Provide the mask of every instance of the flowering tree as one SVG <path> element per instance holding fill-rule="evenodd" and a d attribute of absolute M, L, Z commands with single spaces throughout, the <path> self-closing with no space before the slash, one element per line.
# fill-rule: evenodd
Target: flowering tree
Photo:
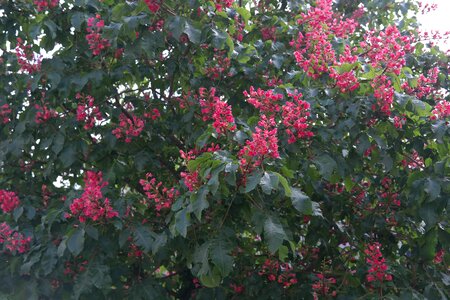
<path fill-rule="evenodd" d="M 3 299 L 191 299 L 330 299 L 445 299 L 449 298 L 450 231 L 448 213 L 450 194 L 449 57 L 427 41 L 431 34 L 419 32 L 415 15 L 434 8 L 413 1 L 251 0 L 180 1 L 170 0 L 121 1 L 107 0 L 4 1 L 0 9 L 0 233 L 0 293 Z"/>

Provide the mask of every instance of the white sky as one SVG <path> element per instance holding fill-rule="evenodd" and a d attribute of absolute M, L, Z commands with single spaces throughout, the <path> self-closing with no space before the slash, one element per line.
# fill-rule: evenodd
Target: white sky
<path fill-rule="evenodd" d="M 450 30 L 450 0 L 423 0 L 422 3 L 436 3 L 438 6 L 436 10 L 430 12 L 423 15 L 419 14 L 418 17 L 419 21 L 422 25 L 422 31 L 424 30 L 428 31 L 433 30 L 437 30 L 443 33 Z M 446 50 L 450 49 L 450 40 L 446 41 L 436 41 L 436 43 L 442 50 Z"/>

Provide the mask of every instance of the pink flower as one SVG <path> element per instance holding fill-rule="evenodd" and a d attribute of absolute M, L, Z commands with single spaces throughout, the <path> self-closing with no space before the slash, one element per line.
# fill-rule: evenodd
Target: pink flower
<path fill-rule="evenodd" d="M 37 7 L 37 11 L 40 12 L 47 9 L 52 9 L 58 6 L 59 4 L 59 0 L 34 0 L 34 2 L 33 2 Z"/>
<path fill-rule="evenodd" d="M 283 99 L 283 95 L 279 94 L 274 94 L 272 90 L 268 90 L 266 91 L 259 88 L 256 91 L 253 86 L 251 86 L 249 92 L 245 91 L 243 93 L 246 98 L 248 103 L 252 105 L 262 113 L 274 113 L 280 111 L 280 106 L 279 102 Z"/>
<path fill-rule="evenodd" d="M 8 213 L 13 211 L 14 209 L 20 205 L 20 202 L 18 196 L 13 192 L 12 191 L 0 190 L 0 209 L 2 209 L 4 213 Z"/>
<path fill-rule="evenodd" d="M 227 102 L 221 100 L 216 94 L 216 89 L 212 88 L 208 91 L 204 88 L 199 88 L 199 101 L 203 118 L 203 121 L 213 120 L 213 126 L 219 135 L 224 134 L 228 131 L 234 131 L 236 127 L 234 119 L 232 112 L 231 106 L 226 103 Z"/>
<path fill-rule="evenodd" d="M 308 102 L 300 100 L 303 94 L 294 95 L 290 95 L 294 101 L 288 101 L 283 105 L 282 110 L 282 117 L 283 123 L 286 127 L 286 132 L 289 136 L 288 143 L 294 143 L 298 139 L 309 138 L 313 136 L 312 132 L 308 130 L 309 125 L 308 122 L 308 118 L 310 114 L 309 110 L 310 106 Z"/>
<path fill-rule="evenodd" d="M 18 63 L 20 66 L 20 70 L 28 74 L 32 74 L 39 71 L 41 68 L 42 56 L 39 55 L 32 51 L 31 46 L 24 44 L 21 38 L 17 38 L 17 45 L 15 51 Z"/>
<path fill-rule="evenodd" d="M 431 117 L 432 120 L 440 119 L 444 119 L 450 116 L 450 102 L 445 100 L 440 100 L 435 106 L 432 112 L 433 115 Z"/>
<path fill-rule="evenodd" d="M 387 273 L 388 267 L 384 259 L 380 250 L 381 248 L 381 244 L 377 242 L 372 244 L 368 244 L 364 252 L 367 256 L 366 261 L 368 263 L 369 267 L 368 273 L 366 277 L 367 281 L 370 282 L 378 281 L 379 283 L 383 283 L 383 281 L 392 281 L 392 275 Z"/>
<path fill-rule="evenodd" d="M 158 216 L 161 210 L 170 209 L 172 204 L 175 200 L 175 199 L 180 193 L 172 187 L 170 189 L 163 186 L 162 182 L 157 182 L 155 177 L 151 173 L 147 173 L 146 178 L 139 181 L 146 194 L 147 198 L 153 202 L 155 206 Z"/>
<path fill-rule="evenodd" d="M 154 13 L 158 12 L 159 8 L 160 9 L 162 2 L 162 0 L 144 0 L 144 1 L 151 12 Z"/>
<path fill-rule="evenodd" d="M 27 252 L 29 248 L 31 241 L 31 237 L 26 237 L 21 233 L 14 230 L 5 222 L 0 224 L 0 243 L 4 245 L 7 250 L 12 253 L 16 253 L 17 252 L 21 254 Z"/>
<path fill-rule="evenodd" d="M 265 158 L 279 158 L 277 130 L 275 121 L 273 117 L 268 118 L 263 114 L 252 136 L 252 140 L 247 140 L 245 146 L 239 151 L 238 155 L 240 159 L 241 168 L 245 174 L 251 172 L 255 168 L 261 165 Z"/>
<path fill-rule="evenodd" d="M 84 129 L 87 130 L 91 129 L 96 124 L 94 122 L 104 120 L 98 106 L 93 105 L 95 100 L 92 96 L 84 96 L 78 93 L 75 97 L 81 102 L 77 108 L 77 114 L 76 118 L 78 122 L 84 123 Z"/>
<path fill-rule="evenodd" d="M 370 30 L 365 36 L 365 42 L 361 43 L 361 47 L 365 49 L 365 54 L 372 66 L 371 67 L 384 69 L 384 73 L 392 73 L 399 75 L 406 62 L 405 57 L 406 53 L 412 50 L 411 41 L 408 36 L 402 36 L 396 26 L 391 25 L 380 31 Z"/>
<path fill-rule="evenodd" d="M 101 34 L 102 29 L 104 26 L 104 22 L 101 18 L 101 16 L 97 14 L 95 18 L 93 17 L 89 18 L 87 22 L 88 26 L 86 30 L 89 33 L 86 35 L 86 39 L 94 56 L 98 55 L 109 47 L 111 46 L 109 41 L 103 38 Z"/>
<path fill-rule="evenodd" d="M 10 116 L 10 115 L 12 111 L 9 105 L 10 104 L 5 104 L 1 106 L 0 107 L 0 124 L 6 124 L 10 122 L 11 121 Z"/>
<path fill-rule="evenodd" d="M 37 111 L 35 118 L 35 122 L 38 124 L 40 124 L 44 123 L 53 118 L 56 118 L 58 114 L 57 113 L 56 111 L 52 109 L 47 107 L 46 104 L 41 105 L 35 104 L 35 107 Z"/>
<path fill-rule="evenodd" d="M 145 124 L 144 120 L 134 115 L 129 112 L 128 116 L 124 113 L 119 114 L 119 126 L 111 132 L 116 136 L 117 139 L 125 139 L 126 144 L 132 142 L 132 137 L 136 137 L 140 135 L 140 134 L 144 128 Z M 131 116 L 131 120 L 130 117 L 128 117 Z"/>
<path fill-rule="evenodd" d="M 374 96 L 377 101 L 377 105 L 372 107 L 374 111 L 378 108 L 386 115 L 390 115 L 393 101 L 394 97 L 394 89 L 390 80 L 385 75 L 381 75 L 376 77 L 371 84 L 374 90 Z"/>
<path fill-rule="evenodd" d="M 118 212 L 113 210 L 107 197 L 103 199 L 102 188 L 109 184 L 103 181 L 102 176 L 102 172 L 87 171 L 84 179 L 85 185 L 84 191 L 81 197 L 75 199 L 70 206 L 71 215 L 78 215 L 79 222 L 85 222 L 89 219 L 96 221 L 103 219 L 110 219 L 118 216 Z"/>

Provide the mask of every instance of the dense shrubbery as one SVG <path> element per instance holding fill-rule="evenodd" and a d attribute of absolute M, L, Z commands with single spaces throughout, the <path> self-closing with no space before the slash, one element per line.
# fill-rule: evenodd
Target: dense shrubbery
<path fill-rule="evenodd" d="M 442 51 L 420 41 L 415 16 L 420 6 L 412 1 L 297 0 L 236 1 L 172 0 L 119 1 L 109 0 L 41 1 L 3 1 L 0 13 L 2 55 L 0 59 L 0 293 L 8 299 L 63 299 L 67 298 L 112 299 L 256 299 L 448 299 L 450 230 L 448 222 L 450 160 L 448 83 L 449 59 Z"/>

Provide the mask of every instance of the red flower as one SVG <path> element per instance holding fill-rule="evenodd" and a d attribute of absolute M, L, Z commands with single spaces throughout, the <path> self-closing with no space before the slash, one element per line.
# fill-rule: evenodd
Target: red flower
<path fill-rule="evenodd" d="M 251 104 L 262 113 L 272 113 L 280 111 L 280 106 L 279 102 L 283 99 L 283 95 L 279 94 L 274 94 L 272 90 L 268 90 L 266 91 L 259 88 L 256 91 L 252 85 L 249 92 L 245 91 L 243 93 L 246 98 L 247 98 L 247 102 Z"/>
<path fill-rule="evenodd" d="M 40 12 L 48 8 L 51 9 L 57 7 L 59 4 L 59 0 L 34 0 L 34 2 L 33 2 L 37 7 L 37 11 Z"/>
<path fill-rule="evenodd" d="M 109 184 L 103 181 L 102 176 L 102 172 L 87 171 L 86 175 L 84 179 L 85 185 L 84 191 L 81 197 L 75 199 L 70 206 L 70 210 L 73 215 L 78 215 L 79 222 L 85 222 L 89 219 L 96 221 L 102 219 L 102 218 L 107 219 L 113 218 L 118 216 L 118 212 L 113 210 L 107 197 L 103 199 L 103 195 L 101 189 Z"/>
<path fill-rule="evenodd" d="M 93 17 L 89 18 L 87 24 L 88 26 L 86 30 L 89 33 L 86 35 L 86 39 L 94 56 L 96 56 L 106 49 L 111 46 L 107 39 L 102 38 L 101 31 L 104 26 L 104 22 L 101 18 L 101 16 L 97 14 L 95 18 Z"/>
<path fill-rule="evenodd" d="M 10 252 L 13 253 L 17 252 L 21 254 L 27 252 L 31 241 L 31 237 L 26 237 L 22 234 L 18 232 L 13 230 L 6 222 L 0 223 L 0 244 L 4 244 L 5 248 Z"/>
<path fill-rule="evenodd" d="M 286 127 L 286 132 L 289 136 L 288 143 L 294 143 L 298 139 L 311 138 L 314 134 L 308 130 L 309 125 L 308 122 L 308 118 L 310 115 L 309 111 L 310 106 L 308 102 L 300 100 L 302 94 L 294 95 L 290 95 L 294 101 L 288 101 L 283 105 L 282 110 L 282 117 L 283 123 Z"/>
<path fill-rule="evenodd" d="M 228 131 L 234 131 L 236 127 L 234 119 L 232 112 L 231 106 L 226 103 L 227 102 L 221 100 L 216 94 L 216 88 L 211 88 L 208 93 L 207 88 L 199 88 L 199 100 L 202 114 L 203 118 L 203 121 L 213 120 L 213 126 L 218 134 L 224 134 Z"/>
<path fill-rule="evenodd" d="M 381 244 L 377 242 L 372 244 L 368 245 L 364 252 L 367 256 L 366 261 L 369 265 L 369 269 L 366 278 L 368 282 L 378 281 L 379 283 L 383 283 L 383 281 L 392 281 L 392 275 L 387 273 L 388 267 L 384 259 L 380 250 Z"/>
<path fill-rule="evenodd" d="M 116 136 L 118 140 L 124 138 L 126 143 L 130 143 L 132 141 L 132 137 L 136 137 L 140 135 L 140 134 L 144 128 L 145 124 L 144 120 L 128 112 L 128 116 L 124 113 L 119 114 L 119 126 L 111 132 Z M 130 117 L 128 117 L 131 116 L 131 120 Z"/>
<path fill-rule="evenodd" d="M 10 115 L 12 111 L 9 105 L 10 104 L 5 104 L 1 106 L 0 107 L 0 124 L 6 124 L 10 122 L 11 121 L 10 116 Z"/>
<path fill-rule="evenodd" d="M 149 9 L 152 13 L 156 13 L 160 8 L 162 3 L 162 0 L 144 0 L 144 1 Z"/>
<path fill-rule="evenodd" d="M 26 73 L 31 74 L 38 72 L 41 68 L 42 57 L 31 50 L 31 46 L 24 44 L 21 38 L 17 38 L 17 45 L 15 50 L 18 63 L 20 66 L 20 70 Z"/>
<path fill-rule="evenodd" d="M 17 207 L 21 204 L 20 203 L 18 196 L 13 192 L 12 191 L 0 190 L 0 209 L 4 210 L 3 211 L 3 212 L 8 213 L 12 211 Z"/>
<path fill-rule="evenodd" d="M 77 106 L 77 115 L 76 117 L 77 121 L 84 123 L 84 129 L 87 130 L 92 129 L 95 124 L 95 122 L 103 120 L 102 115 L 98 107 L 94 105 L 95 99 L 91 96 L 84 96 L 78 93 L 77 92 L 76 99 L 81 99 L 81 103 Z"/>
<path fill-rule="evenodd" d="M 147 198 L 153 201 L 158 215 L 161 210 L 166 209 L 170 209 L 172 204 L 175 200 L 175 199 L 180 193 L 172 187 L 170 189 L 163 186 L 162 182 L 157 182 L 155 177 L 150 173 L 146 173 L 146 179 L 142 179 L 139 181 L 146 194 Z"/>
<path fill-rule="evenodd" d="M 277 130 L 275 121 L 273 117 L 268 118 L 264 115 L 262 115 L 260 120 L 252 136 L 252 140 L 247 140 L 245 146 L 239 151 L 238 155 L 240 158 L 241 168 L 248 170 L 251 170 L 255 167 L 259 167 L 265 158 L 279 158 Z"/>

